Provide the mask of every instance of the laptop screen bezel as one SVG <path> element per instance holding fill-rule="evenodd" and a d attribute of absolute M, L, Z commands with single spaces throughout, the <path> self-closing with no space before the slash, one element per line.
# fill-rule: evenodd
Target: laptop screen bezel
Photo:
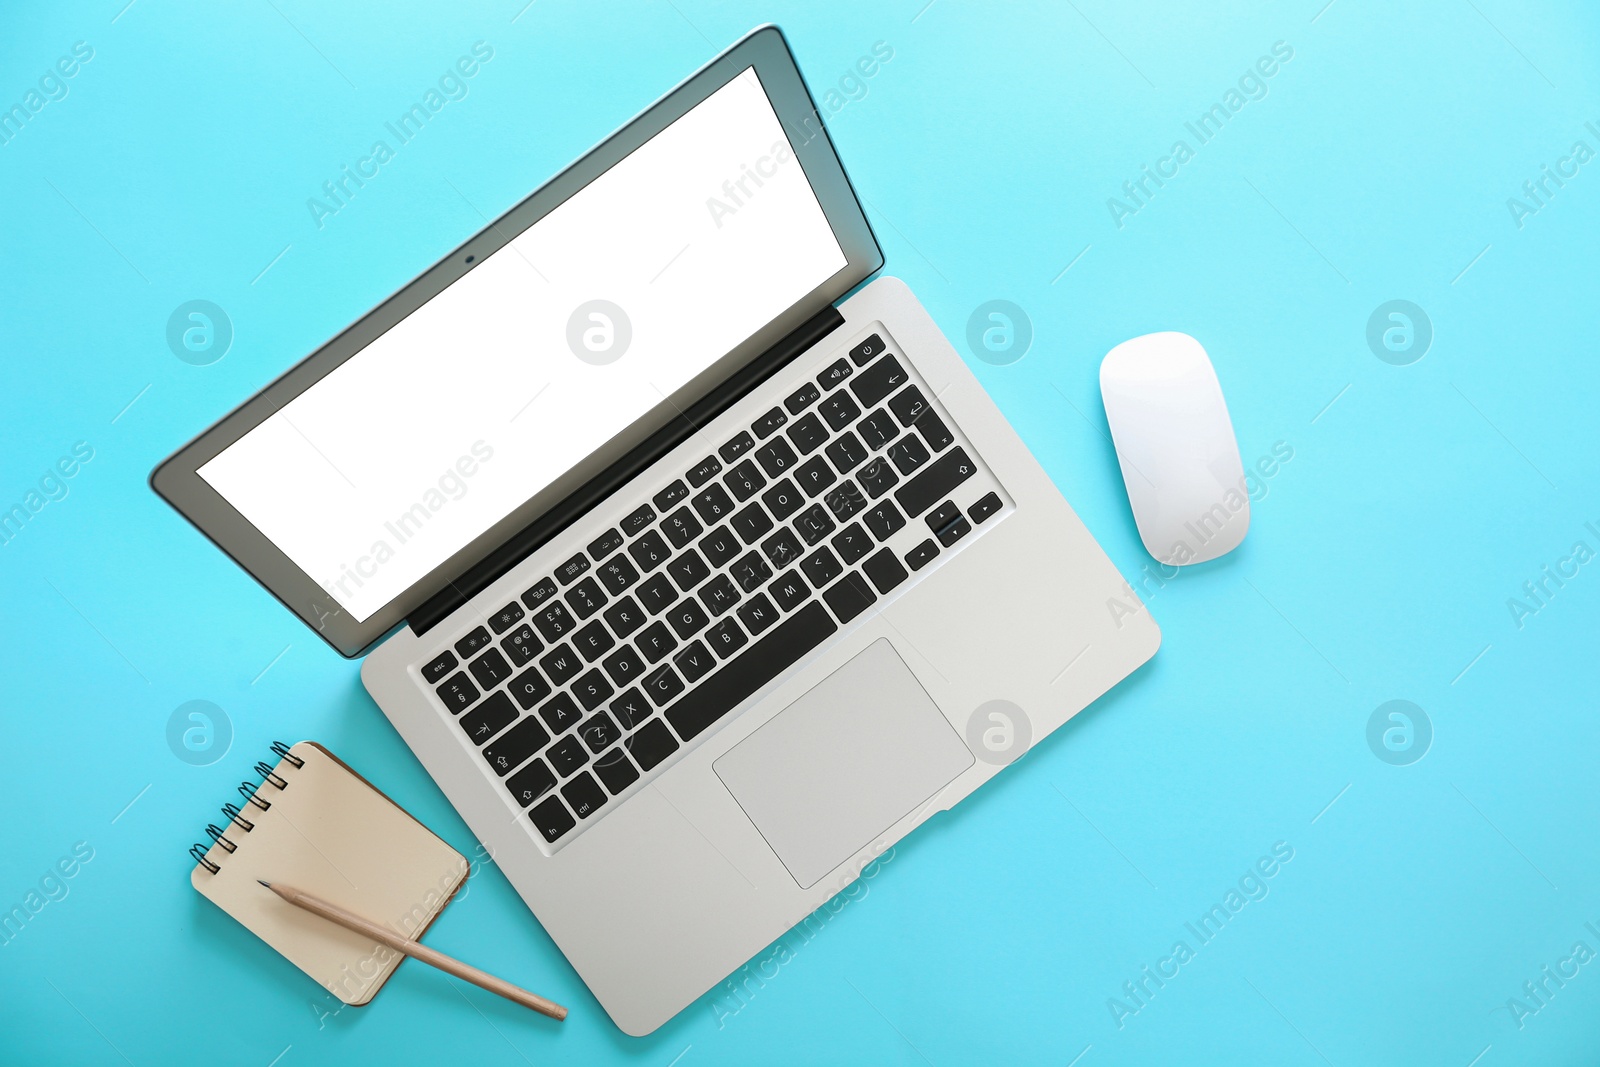
<path fill-rule="evenodd" d="M 359 655 L 404 622 L 407 615 L 516 533 L 553 508 L 783 338 L 850 291 L 882 266 L 883 257 L 782 33 L 776 26 L 763 26 L 746 36 L 569 166 L 165 460 L 150 475 L 151 488 L 346 658 Z M 847 261 L 845 266 L 657 406 L 364 620 L 358 621 L 197 473 L 202 466 L 661 131 L 747 69 L 754 68 Z"/>

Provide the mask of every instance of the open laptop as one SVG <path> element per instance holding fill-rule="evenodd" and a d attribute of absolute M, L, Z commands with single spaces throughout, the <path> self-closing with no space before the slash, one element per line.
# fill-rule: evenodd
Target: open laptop
<path fill-rule="evenodd" d="M 1131 595 L 1119 575 L 905 284 L 877 273 L 882 255 L 780 31 L 761 27 L 158 467 L 152 487 L 345 656 L 363 655 L 362 682 L 618 1025 L 632 1035 L 654 1030 L 856 878 L 864 866 L 934 813 L 950 807 L 1149 658 L 1160 638 L 1147 613 L 1108 612 Z"/>

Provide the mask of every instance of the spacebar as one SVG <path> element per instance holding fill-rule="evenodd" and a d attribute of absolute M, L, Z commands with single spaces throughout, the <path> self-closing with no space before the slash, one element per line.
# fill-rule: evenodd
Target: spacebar
<path fill-rule="evenodd" d="M 838 627 L 821 603 L 814 600 L 722 667 L 663 713 L 686 742 L 699 734 L 834 633 Z"/>

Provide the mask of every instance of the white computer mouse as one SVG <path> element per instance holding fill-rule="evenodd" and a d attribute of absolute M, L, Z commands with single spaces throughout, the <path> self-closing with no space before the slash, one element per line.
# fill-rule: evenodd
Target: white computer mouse
<path fill-rule="evenodd" d="M 1249 496 L 1236 439 L 1218 378 L 1203 346 L 1194 337 L 1178 332 L 1159 332 L 1138 337 L 1115 346 L 1103 359 L 1099 375 L 1104 406 L 1134 517 L 1143 545 L 1155 559 L 1170 566 L 1206 562 L 1226 554 L 1241 543 L 1250 525 Z"/>

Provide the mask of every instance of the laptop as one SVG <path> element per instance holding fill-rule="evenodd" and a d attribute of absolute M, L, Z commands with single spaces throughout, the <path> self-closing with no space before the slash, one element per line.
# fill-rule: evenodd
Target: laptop
<path fill-rule="evenodd" d="M 855 879 L 864 867 L 920 824 L 968 795 L 1153 655 L 1160 633 L 1107 558 L 907 286 L 880 273 L 884 258 L 780 30 L 759 28 L 157 467 L 152 487 L 344 656 L 361 657 L 364 686 L 610 1015 L 630 1035 L 653 1032 Z"/>

